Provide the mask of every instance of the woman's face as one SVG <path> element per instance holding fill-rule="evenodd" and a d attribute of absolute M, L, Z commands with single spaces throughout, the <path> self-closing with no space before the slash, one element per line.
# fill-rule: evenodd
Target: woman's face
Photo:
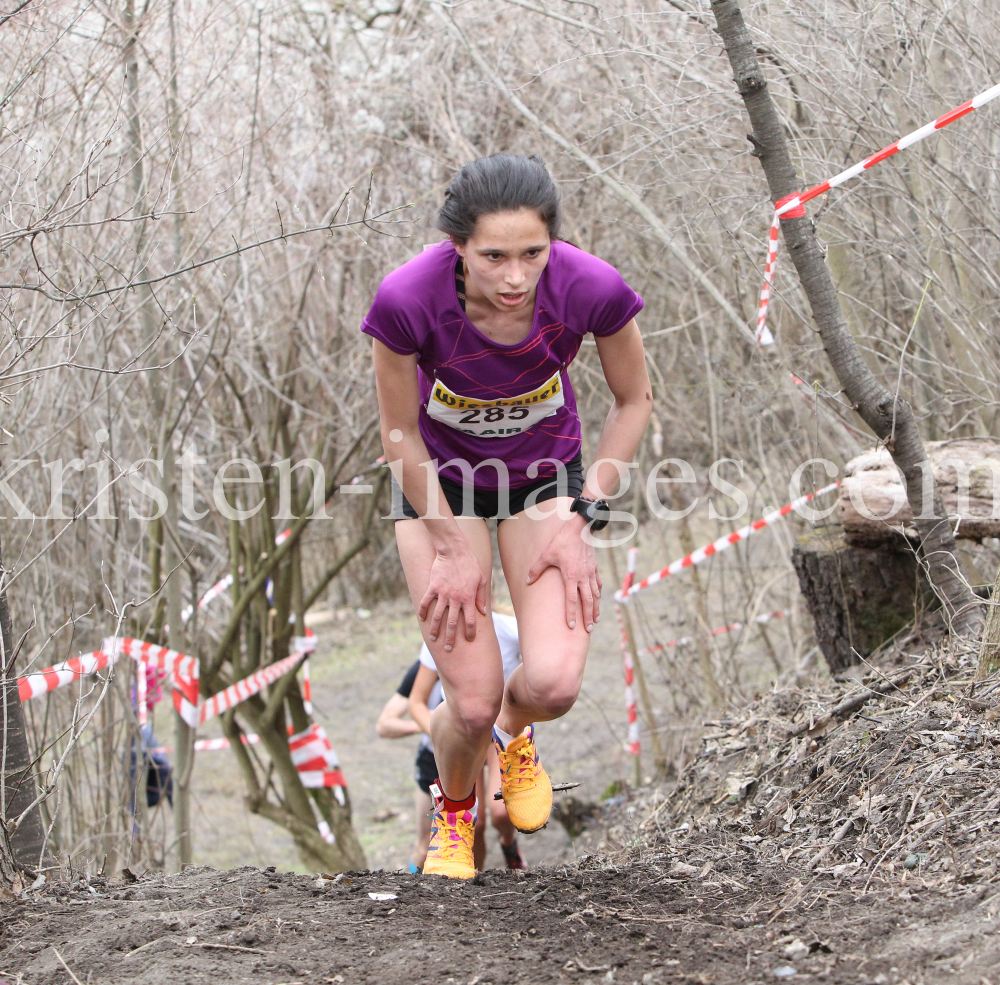
<path fill-rule="evenodd" d="M 457 252 L 464 258 L 467 271 L 466 296 L 476 300 L 482 298 L 499 310 L 507 312 L 520 312 L 534 307 L 535 289 L 548 260 L 551 242 L 546 225 L 535 210 L 524 208 L 518 210 L 483 215 L 478 219 L 473 234 L 464 244 L 453 241 Z"/>

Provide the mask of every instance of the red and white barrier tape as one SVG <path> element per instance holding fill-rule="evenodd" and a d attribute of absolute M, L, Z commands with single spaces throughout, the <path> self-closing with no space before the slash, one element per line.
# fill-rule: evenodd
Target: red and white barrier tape
<path fill-rule="evenodd" d="M 633 594 L 651 586 L 664 578 L 677 573 L 686 568 L 697 564 L 743 540 L 760 530 L 785 517 L 814 498 L 821 496 L 840 487 L 840 481 L 830 484 L 812 493 L 807 494 L 749 524 L 738 530 L 723 536 L 711 543 L 675 561 L 627 589 L 620 590 L 614 595 L 617 602 L 626 601 Z"/>
<path fill-rule="evenodd" d="M 293 637 L 297 652 L 248 676 L 201 704 L 199 697 L 200 664 L 198 659 L 164 647 L 131 638 L 109 638 L 104 641 L 104 649 L 63 662 L 45 670 L 26 675 L 18 680 L 20 701 L 24 701 L 54 690 L 115 663 L 121 654 L 127 654 L 139 664 L 137 696 L 140 723 L 144 724 L 142 712 L 145 708 L 143 687 L 146 665 L 172 675 L 174 705 L 184 721 L 193 728 L 252 696 L 281 676 L 316 648 L 316 636 L 307 628 L 305 637 Z"/>
<path fill-rule="evenodd" d="M 304 732 L 289 735 L 289 747 L 292 761 L 298 772 L 304 787 L 309 788 L 333 787 L 335 796 L 343 807 L 345 801 L 343 790 L 348 786 L 340 768 L 337 756 L 323 727 L 314 722 Z M 227 737 L 195 741 L 194 748 L 198 752 L 229 750 L 231 743 Z M 259 744 L 259 735 L 251 733 L 242 736 L 241 742 L 245 745 Z M 166 754 L 173 752 L 173 747 L 161 746 L 150 751 Z"/>
<path fill-rule="evenodd" d="M 229 738 L 222 737 L 210 739 L 197 740 L 194 744 L 194 750 L 197 752 L 220 751 L 229 749 L 231 745 Z M 242 736 L 242 745 L 253 745 L 260 743 L 260 738 L 257 734 L 251 733 Z M 168 754 L 174 752 L 174 746 L 158 746 L 149 751 L 157 753 Z"/>
<path fill-rule="evenodd" d="M 655 644 L 640 650 L 640 655 L 649 655 L 673 648 L 690 645 L 695 642 L 695 637 L 686 637 L 660 644 Z M 756 624 L 761 624 L 790 615 L 791 610 L 780 610 L 774 612 L 758 615 L 752 622 Z M 726 626 L 718 627 L 708 631 L 707 635 L 715 636 L 737 631 L 743 628 L 747 624 L 740 622 L 735 622 Z"/>
<path fill-rule="evenodd" d="M 209 588 L 199 601 L 197 607 L 199 611 L 203 609 L 212 601 L 220 595 L 233 584 L 233 575 L 230 573 Z M 193 616 L 194 609 L 191 605 L 187 605 L 182 612 L 182 621 L 186 623 Z"/>
<path fill-rule="evenodd" d="M 304 653 L 308 654 L 314 652 L 317 646 L 318 641 L 313 631 L 307 627 L 305 631 L 306 636 L 292 636 L 291 645 L 294 652 Z"/>
<path fill-rule="evenodd" d="M 346 788 L 346 782 L 339 767 L 339 762 L 326 733 L 322 726 L 314 722 L 308 729 L 289 738 L 289 745 L 292 761 L 299 772 L 300 779 L 304 787 L 309 788 L 333 787 L 335 796 L 343 807 L 345 801 L 342 788 Z"/>
<path fill-rule="evenodd" d="M 199 710 L 198 725 L 202 724 L 243 702 L 293 669 L 306 655 L 299 652 L 290 655 L 253 673 L 204 701 Z"/>
<path fill-rule="evenodd" d="M 104 651 L 111 653 L 124 653 L 143 665 L 153 666 L 171 675 L 173 680 L 173 703 L 179 715 L 192 729 L 198 726 L 200 663 L 198 659 L 165 647 L 132 638 L 109 638 L 104 641 Z M 139 715 L 142 723 L 141 705 Z"/>
<path fill-rule="evenodd" d="M 139 727 L 145 727 L 148 723 L 147 690 L 147 665 L 137 660 L 136 667 L 135 707 Z"/>
<path fill-rule="evenodd" d="M 94 651 L 55 665 L 49 668 L 22 676 L 18 681 L 19 699 L 23 702 L 74 682 L 84 676 L 93 674 L 115 663 L 117 658 L 104 651 Z"/>
<path fill-rule="evenodd" d="M 774 340 L 766 325 L 767 312 L 777 258 L 780 221 L 781 217 L 801 217 L 806 215 L 803 207 L 805 203 L 852 179 L 873 166 L 920 141 L 1000 96 L 1000 83 L 990 88 L 933 121 L 915 130 L 874 154 L 831 178 L 816 185 L 804 192 L 786 196 L 775 203 L 775 209 L 769 237 L 768 252 L 759 303 L 756 337 L 760 346 L 771 344 Z"/>
<path fill-rule="evenodd" d="M 200 663 L 198 659 L 169 648 L 132 638 L 107 638 L 103 644 L 103 649 L 110 653 L 124 653 L 135 660 L 154 667 L 172 675 L 176 686 L 183 691 L 190 701 L 197 703 L 200 674 Z"/>
<path fill-rule="evenodd" d="M 634 687 L 634 664 L 626 628 L 620 604 L 616 604 L 615 609 L 619 627 L 625 685 L 625 699 L 627 714 L 629 751 L 633 757 L 639 757 L 641 751 L 638 720 Z M 627 556 L 627 569 L 621 592 L 627 594 L 634 579 L 636 569 L 638 549 L 633 547 L 629 549 Z"/>
<path fill-rule="evenodd" d="M 311 699 L 311 681 L 310 662 L 307 658 L 303 663 L 302 672 L 302 697 L 305 712 L 312 717 L 313 711 L 313 705 Z"/>

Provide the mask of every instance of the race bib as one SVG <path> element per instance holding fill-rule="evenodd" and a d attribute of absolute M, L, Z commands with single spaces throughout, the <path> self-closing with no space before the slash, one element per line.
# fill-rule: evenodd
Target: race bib
<path fill-rule="evenodd" d="M 534 391 L 517 396 L 493 400 L 479 400 L 456 394 L 435 378 L 426 410 L 431 418 L 462 432 L 480 437 L 500 437 L 523 433 L 544 418 L 554 415 L 565 403 L 560 370 Z"/>

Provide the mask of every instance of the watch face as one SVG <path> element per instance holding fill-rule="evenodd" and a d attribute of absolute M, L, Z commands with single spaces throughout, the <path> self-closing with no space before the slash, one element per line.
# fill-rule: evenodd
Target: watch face
<path fill-rule="evenodd" d="M 610 507 L 606 501 L 600 500 L 589 504 L 587 510 L 587 518 L 592 521 L 592 531 L 596 532 L 605 528 L 608 524 L 610 520 Z"/>
<path fill-rule="evenodd" d="M 579 496 L 572 504 L 571 509 L 584 517 L 590 525 L 592 532 L 600 531 L 607 526 L 611 518 L 610 504 L 603 500 L 592 501 Z"/>

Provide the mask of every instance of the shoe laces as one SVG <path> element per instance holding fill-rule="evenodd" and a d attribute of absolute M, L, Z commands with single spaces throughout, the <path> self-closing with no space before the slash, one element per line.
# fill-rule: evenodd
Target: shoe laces
<path fill-rule="evenodd" d="M 436 815 L 437 825 L 436 824 L 437 841 L 434 847 L 436 856 L 441 859 L 453 859 L 460 854 L 464 855 L 469 851 L 474 831 L 475 821 L 471 814 L 467 811 L 461 815 L 442 812 Z"/>
<path fill-rule="evenodd" d="M 505 771 L 509 780 L 533 779 L 537 774 L 538 755 L 532 739 L 528 739 L 520 748 L 512 752 L 504 749 L 503 753 L 509 768 Z"/>

